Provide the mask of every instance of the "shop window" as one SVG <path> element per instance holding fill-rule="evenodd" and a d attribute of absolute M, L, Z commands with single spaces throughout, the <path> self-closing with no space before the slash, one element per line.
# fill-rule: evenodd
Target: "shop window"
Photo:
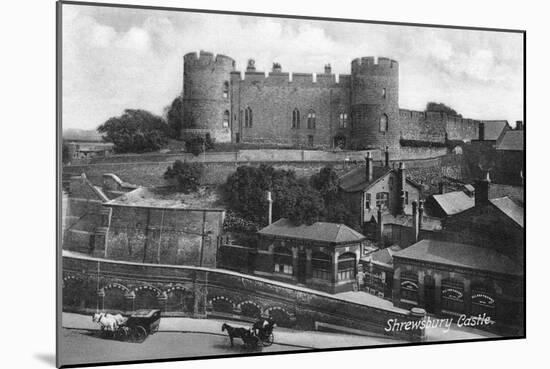
<path fill-rule="evenodd" d="M 312 258 L 311 262 L 312 266 L 312 274 L 313 278 L 321 279 L 326 280 L 331 280 L 331 263 L 330 256 L 327 254 L 319 252 L 312 253 Z"/>
<path fill-rule="evenodd" d="M 292 275 L 293 273 L 293 258 L 291 250 L 287 247 L 279 246 L 274 249 L 274 272 L 283 274 Z"/>
<path fill-rule="evenodd" d="M 355 279 L 355 271 L 356 263 L 355 254 L 351 253 L 346 253 L 338 257 L 338 281 L 344 281 L 351 280 Z"/>
<path fill-rule="evenodd" d="M 463 284 L 461 281 L 452 279 L 444 279 L 441 284 L 441 305 L 442 309 L 447 311 L 461 313 L 464 309 L 464 295 Z"/>
<path fill-rule="evenodd" d="M 414 273 L 403 272 L 401 276 L 400 288 L 401 298 L 402 300 L 406 300 L 412 302 L 418 302 L 418 276 Z"/>

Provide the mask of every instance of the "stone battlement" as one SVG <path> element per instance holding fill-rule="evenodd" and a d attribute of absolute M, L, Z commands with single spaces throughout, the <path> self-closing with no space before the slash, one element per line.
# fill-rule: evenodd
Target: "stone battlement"
<path fill-rule="evenodd" d="M 371 57 L 364 57 L 353 59 L 351 65 L 352 73 L 365 73 L 380 72 L 385 71 L 388 73 L 398 73 L 398 62 L 392 59 L 384 57 L 378 57 L 376 60 L 375 57 L 369 56 Z"/>
<path fill-rule="evenodd" d="M 227 67 L 235 67 L 235 60 L 225 55 L 220 54 L 214 55 L 213 53 L 204 51 L 201 50 L 199 53 L 195 52 L 192 52 L 184 55 L 184 61 L 186 65 L 199 66 L 211 66 L 211 65 Z"/>

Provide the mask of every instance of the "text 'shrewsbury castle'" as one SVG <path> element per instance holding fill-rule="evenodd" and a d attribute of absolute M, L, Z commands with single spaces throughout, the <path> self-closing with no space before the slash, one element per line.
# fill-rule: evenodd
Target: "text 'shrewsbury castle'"
<path fill-rule="evenodd" d="M 405 110 L 399 108 L 399 65 L 397 61 L 387 58 L 366 57 L 354 59 L 351 63 L 351 74 L 339 75 L 338 81 L 330 66 L 326 65 L 323 73 L 316 74 L 316 79 L 309 73 L 285 73 L 278 63 L 274 63 L 272 71 L 266 76 L 264 72 L 256 71 L 254 61 L 250 59 L 243 79 L 240 72 L 235 70 L 235 61 L 229 57 L 202 51 L 198 53 L 189 53 L 184 56 L 184 127 L 183 134 L 195 133 L 209 136 L 219 142 L 249 143 L 286 146 L 358 149 L 389 149 L 396 156 L 400 156 L 402 140 L 438 144 L 442 144 L 447 140 L 470 140 L 479 138 L 480 121 L 450 116 L 444 113 Z"/>

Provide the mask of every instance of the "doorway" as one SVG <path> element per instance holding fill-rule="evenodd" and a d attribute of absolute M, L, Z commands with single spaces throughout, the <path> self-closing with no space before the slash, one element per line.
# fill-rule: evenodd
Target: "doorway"
<path fill-rule="evenodd" d="M 298 283 L 305 284 L 306 282 L 306 269 L 307 261 L 306 252 L 302 250 L 303 251 L 299 251 L 298 256 L 298 268 L 297 275 Z"/>
<path fill-rule="evenodd" d="M 435 307 L 435 282 L 432 276 L 426 275 L 424 279 L 424 309 L 428 312 L 430 313 L 434 313 Z"/>

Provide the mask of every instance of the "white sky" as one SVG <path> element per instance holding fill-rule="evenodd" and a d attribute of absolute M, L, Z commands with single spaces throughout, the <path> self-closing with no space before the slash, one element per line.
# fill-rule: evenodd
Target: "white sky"
<path fill-rule="evenodd" d="M 274 61 L 280 62 L 286 72 L 322 72 L 324 64 L 331 63 L 334 74 L 349 74 L 351 59 L 364 56 L 387 56 L 400 62 L 400 108 L 423 110 L 428 101 L 444 102 L 469 119 L 507 119 L 512 125 L 523 117 L 523 36 L 518 33 L 454 30 L 446 29 L 254 17 L 68 5 L 63 5 L 63 128 L 94 129 L 110 117 L 120 115 L 125 108 L 144 109 L 160 115 L 182 89 L 182 56 L 188 52 L 204 50 L 227 55 L 236 60 L 238 70 L 244 71 L 248 58 L 255 58 L 257 70 L 269 71 Z"/>

